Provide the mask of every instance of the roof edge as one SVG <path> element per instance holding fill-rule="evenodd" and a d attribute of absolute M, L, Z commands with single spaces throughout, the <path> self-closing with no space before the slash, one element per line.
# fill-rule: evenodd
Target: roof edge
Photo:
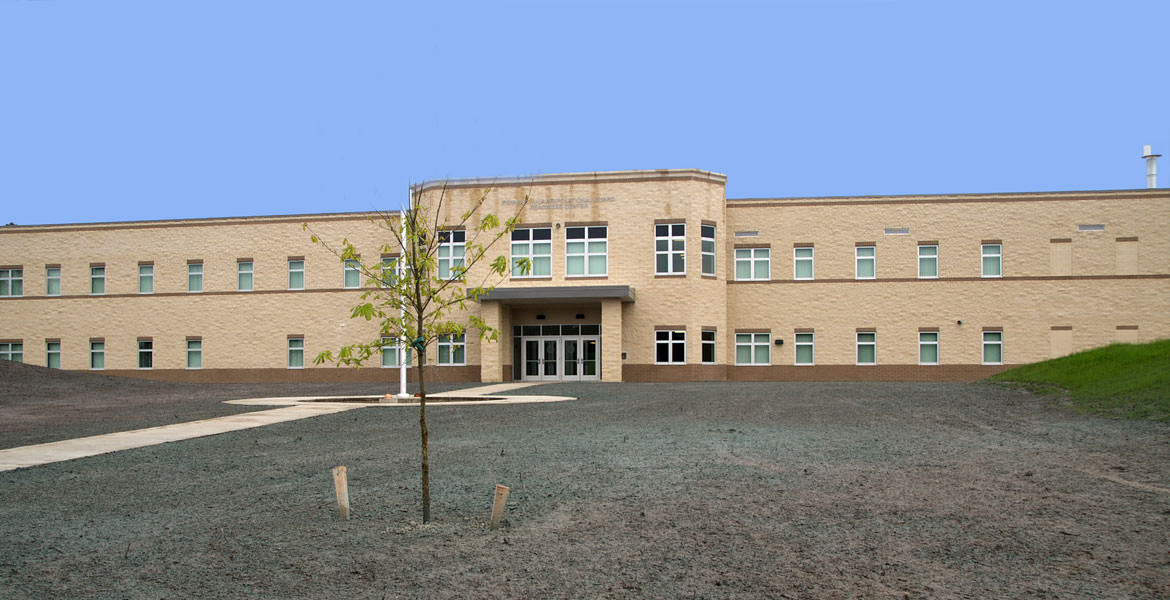
<path fill-rule="evenodd" d="M 674 180 L 696 180 L 725 185 L 727 178 L 725 174 L 699 169 L 684 169 L 633 170 L 611 171 L 576 172 L 507 177 L 461 178 L 428 180 L 411 186 L 412 191 L 425 191 L 444 187 L 451 189 L 474 187 L 514 187 L 530 185 L 561 185 L 583 183 L 615 183 L 639 181 Z"/>

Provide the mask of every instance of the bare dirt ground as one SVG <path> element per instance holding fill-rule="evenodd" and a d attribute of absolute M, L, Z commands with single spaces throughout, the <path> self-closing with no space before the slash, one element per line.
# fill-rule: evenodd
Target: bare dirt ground
<path fill-rule="evenodd" d="M 430 407 L 434 523 L 418 523 L 417 411 L 410 407 L 369 407 L 327 416 L 0 474 L 0 597 L 13 598 L 870 598 L 1170 598 L 1170 425 L 1079 416 L 1023 392 L 973 383 L 680 383 L 676 384 L 559 384 L 523 389 L 524 393 L 580 396 L 570 403 Z M 134 413 L 149 394 L 132 381 L 92 387 L 78 378 L 69 392 L 107 410 L 109 422 L 116 421 L 121 401 Z M 348 466 L 353 516 L 346 523 L 336 519 L 330 467 Z M 499 532 L 486 528 L 494 484 L 512 486 L 506 520 Z M 220 391 L 173 400 L 207 411 Z M 36 428 L 28 422 L 19 433 L 0 429 L 0 446 L 10 446 Z M 54 429 L 55 411 L 43 411 L 41 429 Z M 0 419 L 22 400 L 5 395 Z"/>

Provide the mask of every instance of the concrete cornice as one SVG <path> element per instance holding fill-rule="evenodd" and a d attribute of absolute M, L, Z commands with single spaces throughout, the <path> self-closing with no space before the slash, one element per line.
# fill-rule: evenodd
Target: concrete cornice
<path fill-rule="evenodd" d="M 540 185 L 559 185 L 605 183 L 629 183 L 636 182 L 689 180 L 706 182 L 721 185 L 726 185 L 727 175 L 699 169 L 662 169 L 660 170 L 638 170 L 545 174 L 517 177 L 499 177 L 434 180 L 427 181 L 411 186 L 413 191 L 425 191 L 442 188 L 445 184 L 448 189 L 475 188 L 518 187 Z"/>

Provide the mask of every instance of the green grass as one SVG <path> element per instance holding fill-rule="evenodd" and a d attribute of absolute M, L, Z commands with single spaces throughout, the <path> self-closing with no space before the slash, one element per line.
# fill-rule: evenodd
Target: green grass
<path fill-rule="evenodd" d="M 1170 420 L 1170 339 L 1145 344 L 1116 344 L 1005 371 L 990 377 L 989 381 L 1025 387 L 1036 393 L 1067 397 L 1079 411 L 1118 418 L 1145 419 L 1164 421 Z"/>

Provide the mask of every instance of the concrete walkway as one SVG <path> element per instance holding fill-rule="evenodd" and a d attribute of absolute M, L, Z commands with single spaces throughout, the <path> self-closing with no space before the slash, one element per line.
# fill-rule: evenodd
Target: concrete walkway
<path fill-rule="evenodd" d="M 123 450 L 212 435 L 372 406 L 413 406 L 415 402 L 375 404 L 359 402 L 321 402 L 316 398 L 265 398 L 229 401 L 238 404 L 282 406 L 278 408 L 150 428 L 113 433 L 0 450 L 0 471 L 4 471 L 91 456 Z M 482 400 L 442 402 L 445 405 L 483 403 L 545 402 L 568 400 L 573 398 L 556 396 L 495 396 L 499 393 L 539 384 L 535 383 L 514 383 L 489 385 L 428 395 L 438 398 L 447 397 L 467 398 L 484 397 L 492 399 Z"/>

